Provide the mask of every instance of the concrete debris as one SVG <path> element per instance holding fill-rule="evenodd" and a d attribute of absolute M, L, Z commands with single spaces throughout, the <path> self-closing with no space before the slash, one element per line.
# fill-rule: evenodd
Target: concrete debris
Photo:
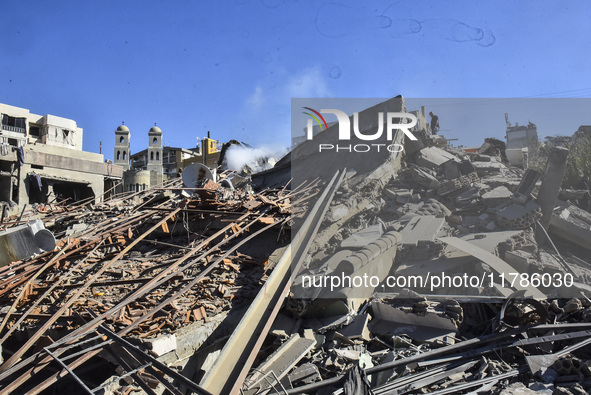
<path fill-rule="evenodd" d="M 312 349 L 316 342 L 315 340 L 305 338 L 295 334 L 291 338 L 285 342 L 271 355 L 267 359 L 264 363 L 257 368 L 255 374 L 249 377 L 249 382 L 244 383 L 250 391 L 255 388 L 259 391 L 272 387 L 278 382 L 273 380 L 280 380 Z"/>
<path fill-rule="evenodd" d="M 317 365 L 310 363 L 305 363 L 298 367 L 293 370 L 288 376 L 291 387 L 295 387 L 313 383 L 322 379 L 319 371 Z"/>
<path fill-rule="evenodd" d="M 488 192 L 484 193 L 481 197 L 483 204 L 489 207 L 493 207 L 497 206 L 501 203 L 512 197 L 513 193 L 505 186 L 500 186 L 495 188 Z"/>
<path fill-rule="evenodd" d="M 444 196 L 470 186 L 472 183 L 477 182 L 479 178 L 476 172 L 474 172 L 467 175 L 464 175 L 460 177 L 446 181 L 437 186 L 436 190 L 438 195 Z"/>
<path fill-rule="evenodd" d="M 362 340 L 367 342 L 371 340 L 369 331 L 368 327 L 368 323 L 370 318 L 369 314 L 366 313 L 355 316 L 353 321 L 336 332 L 339 336 L 344 338 L 348 341 Z"/>
<path fill-rule="evenodd" d="M 554 237 L 574 243 L 580 247 L 591 251 L 591 245 L 589 242 L 591 239 L 591 226 L 588 220 L 588 217 L 584 217 L 573 215 L 573 212 L 580 212 L 576 206 L 569 206 L 569 208 L 558 207 L 552 214 L 549 224 L 549 233 Z"/>
<path fill-rule="evenodd" d="M 451 154 L 444 150 L 436 147 L 428 147 L 420 150 L 415 161 L 417 165 L 428 168 L 432 170 L 437 170 L 446 163 L 451 161 L 460 162 L 460 161 L 455 155 Z"/>
<path fill-rule="evenodd" d="M 109 394 L 150 393 L 243 394 L 391 394 L 414 393 L 575 394 L 591 392 L 591 212 L 591 196 L 586 189 L 561 189 L 568 150 L 551 150 L 544 172 L 533 169 L 533 146 L 521 135 L 538 133 L 535 125 L 507 125 L 508 144 L 490 137 L 478 148 L 453 147 L 443 134 L 432 135 L 424 109 L 409 112 L 417 119 L 411 130 L 418 140 L 397 132 L 374 142 L 405 145 L 404 153 L 381 150 L 360 160 L 352 150 L 319 155 L 317 143 L 329 144 L 338 131 L 336 122 L 310 140 L 303 140 L 281 159 L 265 153 L 231 166 L 231 156 L 242 143 L 235 142 L 224 148 L 220 168 L 195 163 L 184 168 L 181 176 L 147 188 L 79 202 L 62 202 L 21 211 L 3 203 L 0 219 L 0 358 L 0 393 L 77 393 L 81 391 Z M 362 133 L 375 128 L 378 114 L 406 112 L 404 98 L 397 97 L 357 113 Z M 351 145 L 365 141 L 351 135 Z"/>
<path fill-rule="evenodd" d="M 183 188 L 179 177 L 163 185 L 104 199 L 101 203 L 74 204 L 59 206 L 42 214 L 41 218 L 22 225 L 12 217 L 4 218 L 0 258 L 8 260 L 0 271 L 1 293 L 5 301 L 1 310 L 1 330 L 4 362 L 0 367 L 2 391 L 23 393 L 35 389 L 52 388 L 61 393 L 78 392 L 77 380 L 84 380 L 93 388 L 103 388 L 111 393 L 123 391 L 122 386 L 145 390 L 153 385 L 171 388 L 173 379 L 185 388 L 204 393 L 192 374 L 187 377 L 180 375 L 186 369 L 199 372 L 194 361 L 205 360 L 216 340 L 230 332 L 273 270 L 271 263 L 289 241 L 287 218 L 291 218 L 291 190 L 286 188 L 254 194 L 239 188 L 227 188 L 206 176 L 203 183 L 192 188 Z M 24 372 L 32 366 L 27 356 L 36 352 L 34 365 L 43 370 L 51 360 L 82 365 L 103 361 L 99 373 L 86 377 L 82 372 L 70 381 L 47 375 L 32 379 Z M 118 341 L 131 341 L 134 345 L 101 340 L 105 333 L 96 333 L 103 326 Z M 316 190 L 311 185 L 302 185 L 299 198 Z M 166 366 L 160 367 L 151 362 L 153 358 Z M 177 367 L 167 372 L 166 365 Z M 81 347 L 65 347 L 69 343 Z"/>
<path fill-rule="evenodd" d="M 542 216 L 540 206 L 534 201 L 530 200 L 523 205 L 518 203 L 511 203 L 501 208 L 498 208 L 495 213 L 496 224 L 505 229 L 524 229 L 532 227 Z"/>
<path fill-rule="evenodd" d="M 506 170 L 506 166 L 502 163 L 497 161 L 481 162 L 479 161 L 475 161 L 472 163 L 476 170 L 476 173 L 481 177 L 492 174 L 498 173 L 502 173 Z"/>
<path fill-rule="evenodd" d="M 385 233 L 385 229 L 383 224 L 376 224 L 378 225 L 373 225 L 359 231 L 350 236 L 346 239 L 341 242 L 341 248 L 361 248 L 367 246 L 368 244 L 377 240 Z"/>
<path fill-rule="evenodd" d="M 402 239 L 402 246 L 416 246 L 420 244 L 427 244 L 434 241 L 435 238 L 439 233 L 445 221 L 444 218 L 438 218 L 434 216 L 415 216 L 410 220 L 400 232 Z"/>
<path fill-rule="evenodd" d="M 540 175 L 540 173 L 536 170 L 528 168 L 525 172 L 521 181 L 513 197 L 515 201 L 524 204 L 531 196 L 531 194 L 535 188 Z"/>
<path fill-rule="evenodd" d="M 371 324 L 371 332 L 381 336 L 387 335 L 391 337 L 403 335 L 419 343 L 427 342 L 428 343 L 453 344 L 453 339 L 458 330 L 452 319 L 441 317 L 434 313 L 414 314 L 412 312 L 406 313 L 389 305 L 381 303 L 373 303 L 371 307 L 373 313 L 374 319 Z"/>

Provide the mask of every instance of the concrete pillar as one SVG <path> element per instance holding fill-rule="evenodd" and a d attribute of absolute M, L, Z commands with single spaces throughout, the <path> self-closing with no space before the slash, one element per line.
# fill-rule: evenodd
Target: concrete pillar
<path fill-rule="evenodd" d="M 555 206 L 565 172 L 566 170 L 567 158 L 569 150 L 564 147 L 555 147 L 550 153 L 545 168 L 541 186 L 538 194 L 537 201 L 541 208 L 542 216 L 540 222 L 546 231 L 549 226 L 553 210 Z M 540 229 L 536 234 L 536 239 L 539 243 L 545 239 L 543 234 Z"/>

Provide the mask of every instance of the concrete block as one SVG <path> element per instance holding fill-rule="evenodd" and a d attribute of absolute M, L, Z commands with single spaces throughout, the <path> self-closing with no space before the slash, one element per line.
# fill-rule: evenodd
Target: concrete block
<path fill-rule="evenodd" d="M 472 162 L 472 163 L 476 169 L 477 174 L 481 177 L 485 175 L 499 173 L 506 169 L 506 166 L 499 162 L 492 161 L 490 162 Z"/>
<path fill-rule="evenodd" d="M 412 245 L 416 246 L 420 243 L 432 242 L 439 232 L 444 223 L 444 218 L 438 218 L 434 216 L 417 216 L 413 218 L 409 222 L 401 232 L 403 245 Z"/>
<path fill-rule="evenodd" d="M 358 340 L 371 341 L 370 334 L 368 327 L 369 315 L 367 314 L 363 314 L 356 316 L 350 324 L 338 330 L 340 334 L 350 340 Z"/>
<path fill-rule="evenodd" d="M 488 207 L 493 207 L 497 206 L 507 200 L 510 199 L 513 194 L 506 186 L 500 186 L 490 191 L 483 194 L 481 198 L 483 203 Z"/>
<path fill-rule="evenodd" d="M 533 226 L 537 220 L 541 217 L 541 210 L 539 205 L 533 201 L 529 201 L 524 205 L 513 203 L 501 208 L 496 211 L 495 216 L 496 223 L 503 228 L 514 229 L 524 229 Z"/>
<path fill-rule="evenodd" d="M 416 163 L 420 166 L 428 168 L 434 170 L 438 170 L 440 166 L 447 162 L 451 161 L 460 162 L 460 160 L 454 155 L 442 149 L 435 147 L 428 147 L 420 150 L 417 156 Z"/>
<path fill-rule="evenodd" d="M 368 227 L 357 232 L 342 241 L 341 246 L 343 248 L 362 248 L 368 245 L 368 244 L 377 240 L 382 236 L 385 230 L 384 226 L 381 224 L 377 224 Z"/>
<path fill-rule="evenodd" d="M 552 236 L 556 236 L 560 238 L 574 243 L 588 250 L 591 250 L 591 227 L 586 223 L 571 216 L 567 219 L 563 219 L 561 216 L 554 214 L 551 219 L 549 228 L 549 232 Z"/>
<path fill-rule="evenodd" d="M 175 334 L 167 334 L 169 335 L 164 335 L 151 339 L 145 340 L 151 349 L 151 353 L 158 357 L 168 353 L 177 349 L 177 340 Z"/>
<path fill-rule="evenodd" d="M 509 251 L 505 252 L 504 260 L 520 272 L 523 273 L 529 273 L 531 263 L 534 258 L 532 254 L 519 250 Z"/>
<path fill-rule="evenodd" d="M 411 178 L 415 181 L 420 185 L 426 188 L 436 188 L 441 183 L 434 176 L 427 171 L 418 167 L 414 167 L 411 171 Z"/>
<path fill-rule="evenodd" d="M 443 168 L 444 174 L 446 179 L 450 179 L 457 178 L 461 176 L 461 173 L 457 162 L 453 161 L 449 161 L 443 164 Z"/>

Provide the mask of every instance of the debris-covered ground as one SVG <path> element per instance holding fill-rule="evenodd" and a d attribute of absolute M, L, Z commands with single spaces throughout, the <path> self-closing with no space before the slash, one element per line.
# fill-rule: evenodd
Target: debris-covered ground
<path fill-rule="evenodd" d="M 585 394 L 591 390 L 591 217 L 588 191 L 560 189 L 568 152 L 559 147 L 551 151 L 543 169 L 523 169 L 507 164 L 503 142 L 488 138 L 478 150 L 464 151 L 450 146 L 443 136 L 416 129 L 417 142 L 405 144 L 405 152 L 377 155 L 362 165 L 341 166 L 330 158 L 321 167 L 307 156 L 304 144 L 260 174 L 226 172 L 221 178 L 190 189 L 177 180 L 141 192 L 106 198 L 102 201 L 48 207 L 2 220 L 6 229 L 17 227 L 37 216 L 58 240 L 55 249 L 0 268 L 2 307 L 0 385 L 5 393 L 166 393 L 389 394 L 422 393 L 447 394 Z M 298 157 L 306 157 L 305 167 L 318 167 L 319 177 L 293 181 L 284 174 Z M 392 99 L 388 104 L 404 110 L 404 101 Z"/>
<path fill-rule="evenodd" d="M 110 362 L 121 377 L 130 377 L 145 386 L 164 381 L 154 366 L 132 372 L 140 366 L 153 364 L 149 359 L 139 358 L 125 347 L 140 347 L 148 358 L 156 357 L 172 366 L 179 365 L 205 344 L 211 333 L 231 333 L 232 322 L 257 294 L 274 264 L 275 252 L 289 242 L 290 191 L 269 190 L 256 194 L 247 195 L 238 190 L 223 189 L 212 183 L 203 188 L 188 190 L 177 180 L 166 185 L 137 193 L 108 199 L 104 203 L 47 207 L 40 213 L 47 228 L 53 231 L 60 242 L 54 251 L 2 268 L 2 341 L 4 362 L 1 366 L 4 390 L 33 393 L 53 385 L 56 380 L 52 359 L 77 366 L 89 380 L 90 389 L 118 388 L 122 382 L 116 377 L 104 377 L 110 372 L 108 368 L 99 373 L 83 368 L 89 363 L 96 368 L 96 354 Z M 134 346 L 119 343 L 123 337 Z M 30 368 L 34 368 L 34 380 L 30 380 Z M 152 377 L 142 383 L 142 375 Z"/>

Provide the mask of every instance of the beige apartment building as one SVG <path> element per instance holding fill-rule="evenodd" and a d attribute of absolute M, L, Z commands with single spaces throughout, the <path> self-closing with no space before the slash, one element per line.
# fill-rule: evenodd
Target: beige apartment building
<path fill-rule="evenodd" d="M 94 197 L 99 197 L 105 192 L 105 185 L 109 186 L 122 179 L 123 167 L 110 163 L 105 163 L 103 155 L 82 150 L 83 130 L 73 120 L 53 115 L 40 115 L 32 113 L 27 109 L 0 103 L 0 202 L 20 205 L 38 203 L 50 203 L 54 201 L 66 201 L 71 202 Z"/>

